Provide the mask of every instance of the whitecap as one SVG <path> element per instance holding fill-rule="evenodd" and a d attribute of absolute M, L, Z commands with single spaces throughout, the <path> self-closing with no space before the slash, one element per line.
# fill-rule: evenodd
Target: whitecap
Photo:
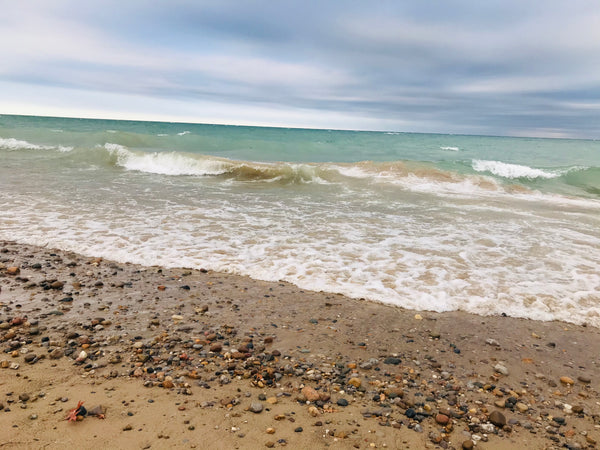
<path fill-rule="evenodd" d="M 545 170 L 522 165 L 486 160 L 473 160 L 472 165 L 473 169 L 478 172 L 488 172 L 494 175 L 505 178 L 514 179 L 520 178 L 535 179 L 539 178 L 546 179 L 556 178 L 562 175 L 565 172 L 561 170 Z"/>

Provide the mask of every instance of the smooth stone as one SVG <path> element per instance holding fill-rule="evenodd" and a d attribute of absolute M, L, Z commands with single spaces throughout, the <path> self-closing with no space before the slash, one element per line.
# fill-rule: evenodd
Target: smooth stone
<path fill-rule="evenodd" d="M 398 365 L 401 363 L 401 359 L 396 357 L 388 357 L 384 359 L 384 364 L 393 365 Z"/>
<path fill-rule="evenodd" d="M 438 424 L 443 425 L 447 425 L 450 419 L 449 418 L 447 415 L 441 413 L 436 415 L 435 420 Z"/>
<path fill-rule="evenodd" d="M 353 386 L 357 388 L 359 388 L 361 385 L 361 381 L 359 378 L 353 377 L 348 382 L 348 384 Z"/>
<path fill-rule="evenodd" d="M 509 370 L 503 365 L 499 363 L 494 366 L 494 370 L 495 370 L 499 373 L 504 374 L 502 375 L 507 375 L 509 374 Z"/>
<path fill-rule="evenodd" d="M 462 446 L 463 450 L 470 450 L 474 448 L 474 444 L 472 440 L 468 439 L 470 440 L 467 440 L 463 441 Z"/>
<path fill-rule="evenodd" d="M 497 411 L 493 411 L 489 416 L 489 421 L 496 426 L 500 428 L 502 428 L 505 424 L 506 426 L 506 419 L 504 415 L 501 412 Z"/>
<path fill-rule="evenodd" d="M 564 377 L 560 377 L 560 382 L 566 385 L 572 385 L 574 384 L 574 380 L 571 378 L 567 376 L 562 376 Z"/>
<path fill-rule="evenodd" d="M 254 413 L 261 413 L 263 410 L 263 404 L 259 402 L 252 402 L 250 406 L 249 410 Z"/>
<path fill-rule="evenodd" d="M 525 404 L 521 402 L 517 402 L 515 405 L 516 408 L 522 413 L 524 413 L 529 410 L 529 407 Z"/>
<path fill-rule="evenodd" d="M 310 386 L 306 386 L 301 390 L 301 394 L 305 397 L 307 401 L 314 402 L 319 400 L 320 398 L 319 392 Z"/>
<path fill-rule="evenodd" d="M 341 398 L 337 400 L 336 404 L 339 406 L 345 407 L 349 404 L 347 400 L 343 398 Z"/>
<path fill-rule="evenodd" d="M 55 348 L 55 349 L 51 351 L 49 355 L 50 359 L 58 359 L 64 356 L 64 350 L 61 349 L 63 348 Z"/>

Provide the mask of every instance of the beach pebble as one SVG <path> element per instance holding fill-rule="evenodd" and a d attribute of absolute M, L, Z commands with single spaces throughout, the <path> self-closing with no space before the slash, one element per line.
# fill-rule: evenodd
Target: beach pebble
<path fill-rule="evenodd" d="M 574 380 L 571 378 L 567 376 L 563 376 L 561 377 L 560 378 L 560 382 L 566 385 L 572 385 L 574 384 Z"/>
<path fill-rule="evenodd" d="M 494 366 L 494 370 L 503 375 L 507 375 L 509 374 L 509 370 L 502 364 L 499 363 Z"/>
<path fill-rule="evenodd" d="M 383 360 L 384 364 L 393 365 L 398 365 L 401 363 L 401 359 L 396 357 L 388 357 Z"/>
<path fill-rule="evenodd" d="M 263 404 L 259 402 L 252 402 L 249 408 L 250 411 L 254 413 L 261 413 L 263 410 Z"/>
<path fill-rule="evenodd" d="M 497 411 L 493 411 L 489 416 L 489 421 L 496 426 L 500 428 L 502 428 L 505 424 L 506 426 L 506 419 L 504 415 L 501 412 Z"/>
<path fill-rule="evenodd" d="M 317 391 L 313 388 L 309 386 L 306 386 L 301 390 L 301 394 L 305 397 L 307 401 L 312 402 L 318 401 L 320 399 L 319 392 Z"/>
<path fill-rule="evenodd" d="M 525 404 L 521 402 L 517 402 L 515 405 L 515 409 L 516 408 L 520 411 L 518 412 L 524 413 L 528 411 L 529 409 L 529 407 Z"/>
<path fill-rule="evenodd" d="M 359 388 L 361 385 L 361 381 L 359 378 L 353 377 L 355 378 L 351 378 L 348 382 L 348 384 L 354 386 L 355 388 Z"/>
<path fill-rule="evenodd" d="M 50 284 L 50 287 L 55 290 L 59 290 L 63 289 L 64 285 L 64 282 L 60 281 L 55 281 Z"/>
<path fill-rule="evenodd" d="M 441 425 L 447 425 L 450 419 L 449 418 L 447 415 L 439 413 L 439 414 L 436 415 L 435 419 L 436 423 L 440 424 Z"/>
<path fill-rule="evenodd" d="M 15 266 L 10 267 L 6 268 L 6 273 L 9 275 L 16 275 L 20 273 L 20 268 Z"/>
<path fill-rule="evenodd" d="M 310 406 L 308 409 L 308 413 L 313 417 L 315 417 L 319 415 L 320 413 L 318 409 L 314 406 Z"/>

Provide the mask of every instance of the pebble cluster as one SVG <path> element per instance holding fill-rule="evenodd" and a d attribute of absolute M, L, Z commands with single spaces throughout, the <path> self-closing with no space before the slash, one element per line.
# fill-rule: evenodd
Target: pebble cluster
<path fill-rule="evenodd" d="M 135 380 L 149 390 L 165 389 L 186 400 L 179 408 L 198 408 L 226 414 L 234 424 L 229 431 L 242 441 L 248 433 L 244 424 L 258 417 L 264 425 L 264 447 L 296 446 L 300 436 L 309 433 L 326 445 L 340 443 L 349 448 L 408 448 L 416 441 L 424 447 L 450 449 L 501 448 L 504 442 L 507 448 L 595 448 L 600 426 L 598 383 L 591 377 L 597 361 L 570 361 L 562 345 L 531 332 L 528 344 L 502 337 L 511 330 L 473 337 L 428 313 L 417 314 L 381 305 L 387 317 L 360 315 L 360 301 L 330 295 L 304 292 L 287 285 L 258 284 L 233 277 L 227 290 L 221 274 L 183 269 L 146 268 L 49 250 L 43 250 L 0 241 L 0 369 L 26 374 L 28 366 L 69 359 L 75 372 L 94 378 Z M 32 392 L 1 392 L 0 415 L 31 401 Z M 282 304 L 285 293 L 298 297 L 296 302 Z M 100 405 L 95 415 L 111 415 Z M 218 400 L 205 399 L 204 392 L 209 390 Z M 123 433 L 134 429 L 130 423 L 123 423 Z M 281 423 L 290 424 L 283 433 Z"/>

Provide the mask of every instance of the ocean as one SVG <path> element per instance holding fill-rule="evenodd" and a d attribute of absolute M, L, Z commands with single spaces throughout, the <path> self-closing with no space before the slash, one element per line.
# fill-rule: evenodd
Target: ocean
<path fill-rule="evenodd" d="M 558 320 L 600 327 L 600 141 L 407 133 L 293 129 L 171 123 L 33 117 L 2 115 L 0 119 L 0 239 L 52 247 L 125 262 L 172 267 L 202 268 L 245 275 L 261 280 L 285 280 L 305 289 L 329 292 L 393 304 L 409 309 L 443 311 L 460 310 L 482 315 L 499 314 L 541 320 Z"/>

